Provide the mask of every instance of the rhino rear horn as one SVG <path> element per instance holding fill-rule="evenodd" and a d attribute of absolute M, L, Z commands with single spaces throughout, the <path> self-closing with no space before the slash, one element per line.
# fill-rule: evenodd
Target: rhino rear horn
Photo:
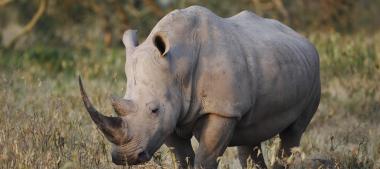
<path fill-rule="evenodd" d="M 122 144 L 125 140 L 126 142 L 126 134 L 123 130 L 124 126 L 123 120 L 119 117 L 110 117 L 102 115 L 99 111 L 96 110 L 90 101 L 83 86 L 82 81 L 80 75 L 79 78 L 79 83 L 82 99 L 85 107 L 91 118 L 109 141 L 115 144 Z"/>
<path fill-rule="evenodd" d="M 127 100 L 122 98 L 119 98 L 115 96 L 112 96 L 111 98 L 111 102 L 113 107 L 115 111 L 119 116 L 123 116 L 128 114 L 129 113 L 135 112 L 137 111 L 137 107 L 131 100 Z"/>

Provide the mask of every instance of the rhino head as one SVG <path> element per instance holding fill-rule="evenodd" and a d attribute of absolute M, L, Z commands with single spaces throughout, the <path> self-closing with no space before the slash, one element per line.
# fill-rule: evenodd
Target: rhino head
<path fill-rule="evenodd" d="M 126 50 L 126 57 L 125 72 L 128 79 L 127 88 L 124 98 L 112 98 L 112 105 L 117 115 L 116 117 L 108 117 L 103 115 L 94 108 L 87 96 L 80 78 L 79 83 L 84 104 L 92 119 L 105 136 L 112 144 L 112 160 L 115 164 L 124 165 L 127 163 L 131 165 L 142 163 L 150 160 L 155 151 L 162 145 L 166 137 L 172 133 L 174 129 L 181 110 L 180 88 L 174 74 L 171 71 L 169 64 L 169 55 L 170 45 L 165 33 L 156 33 L 149 36 L 145 42 L 138 46 L 138 44 L 135 30 L 127 30 L 123 36 L 123 40 Z"/>

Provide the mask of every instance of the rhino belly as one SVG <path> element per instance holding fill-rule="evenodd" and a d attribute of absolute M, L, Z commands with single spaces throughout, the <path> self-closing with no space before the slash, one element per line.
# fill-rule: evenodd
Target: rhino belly
<path fill-rule="evenodd" d="M 301 104 L 298 105 L 286 110 L 279 112 L 271 112 L 269 111 L 265 113 L 257 113 L 252 112 L 251 114 L 256 117 L 255 120 L 245 121 L 245 119 L 249 117 L 243 117 L 236 128 L 233 137 L 231 141 L 230 146 L 248 145 L 257 145 L 264 141 L 273 137 L 279 133 L 295 121 L 299 116 L 300 112 L 302 112 L 304 106 Z M 257 114 L 257 116 L 254 115 Z"/>

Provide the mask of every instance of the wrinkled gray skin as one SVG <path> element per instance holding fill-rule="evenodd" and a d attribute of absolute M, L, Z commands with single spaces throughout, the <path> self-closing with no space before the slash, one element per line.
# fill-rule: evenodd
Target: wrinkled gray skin
<path fill-rule="evenodd" d="M 301 136 L 314 114 L 319 104 L 320 94 L 319 55 L 311 43 L 288 27 L 275 20 L 262 18 L 248 11 L 244 11 L 230 18 L 220 18 L 207 9 L 199 6 L 193 6 L 185 9 L 173 11 L 159 21 L 145 41 L 138 46 L 136 31 L 129 30 L 124 33 L 123 39 L 126 49 L 126 57 L 125 72 L 128 79 L 126 94 L 123 98 L 113 99 L 112 104 L 119 117 L 107 117 L 102 115 L 93 108 L 80 84 L 85 105 L 93 120 L 113 144 L 112 159 L 114 163 L 122 165 L 133 165 L 148 161 L 159 147 L 164 143 L 173 149 L 181 167 L 210 168 L 217 168 L 217 157 L 222 155 L 227 146 L 237 146 L 243 167 L 249 155 L 258 166 L 266 168 L 262 155 L 257 155 L 261 142 L 279 134 L 281 139 L 281 156 L 288 156 L 291 148 L 299 145 Z M 189 140 L 193 135 L 199 142 L 199 147 L 195 154 Z M 285 167 L 276 163 L 277 168 Z"/>

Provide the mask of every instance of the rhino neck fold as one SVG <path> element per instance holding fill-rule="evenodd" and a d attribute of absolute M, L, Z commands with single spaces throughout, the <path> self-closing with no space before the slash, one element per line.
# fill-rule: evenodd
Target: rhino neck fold
<path fill-rule="evenodd" d="M 194 31 L 192 37 L 191 35 L 194 46 L 190 57 L 192 58 L 191 68 L 188 78 L 187 76 L 189 82 L 188 83 L 187 87 L 182 84 L 181 85 L 183 96 L 183 111 L 181 111 L 181 114 L 177 123 L 177 126 L 182 126 L 187 125 L 193 123 L 196 119 L 201 109 L 199 101 L 197 97 L 197 81 L 199 76 L 198 67 L 199 65 L 200 67 L 199 60 L 202 43 L 199 41 L 198 36 L 198 32 Z"/>

